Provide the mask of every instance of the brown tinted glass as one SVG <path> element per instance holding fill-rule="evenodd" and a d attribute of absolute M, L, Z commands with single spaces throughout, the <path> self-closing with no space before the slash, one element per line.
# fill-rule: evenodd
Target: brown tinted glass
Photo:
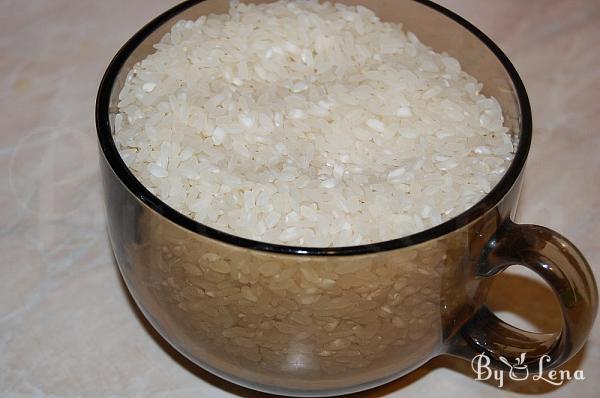
<path fill-rule="evenodd" d="M 497 367 L 500 355 L 511 359 L 526 351 L 530 363 L 546 353 L 552 357 L 549 367 L 561 365 L 583 345 L 594 319 L 598 303 L 595 283 L 585 259 L 564 237 L 541 227 L 515 225 L 510 220 L 516 206 L 531 135 L 530 111 L 524 88 L 512 65 L 493 43 L 463 19 L 432 3 L 410 0 L 342 1 L 349 4 L 366 4 L 386 21 L 400 22 L 425 43 L 460 60 L 464 69 L 484 84 L 484 93 L 497 98 L 518 148 L 511 167 L 499 185 L 476 206 L 440 226 L 399 240 L 346 248 L 296 248 L 251 241 L 220 232 L 190 220 L 162 203 L 136 180 L 120 159 L 111 137 L 119 92 L 130 67 L 153 51 L 153 47 L 177 20 L 226 11 L 229 3 L 223 0 L 188 1 L 151 22 L 126 44 L 111 63 L 100 88 L 97 105 L 97 121 L 109 232 L 116 260 L 132 296 L 151 323 L 167 341 L 198 365 L 231 381 L 259 390 L 295 395 L 317 395 L 340 394 L 372 387 L 405 374 L 435 356 L 448 353 L 470 359 L 476 352 L 487 351 Z M 563 310 L 564 330 L 546 336 L 524 332 L 503 323 L 487 310 L 484 303 L 491 276 L 512 264 L 526 265 L 541 274 L 556 292 Z"/>

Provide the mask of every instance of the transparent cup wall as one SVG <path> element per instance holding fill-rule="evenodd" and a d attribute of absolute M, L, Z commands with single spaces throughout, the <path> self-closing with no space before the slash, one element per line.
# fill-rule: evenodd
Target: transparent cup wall
<path fill-rule="evenodd" d="M 448 232 L 436 238 L 402 248 L 359 255 L 320 256 L 274 253 L 219 241 L 182 227 L 165 217 L 161 208 L 153 210 L 132 193 L 114 171 L 115 159 L 107 160 L 104 146 L 101 161 L 108 216 L 108 228 L 116 260 L 131 294 L 147 318 L 166 340 L 194 362 L 224 378 L 246 386 L 272 392 L 305 395 L 349 392 L 377 385 L 406 373 L 447 350 L 453 338 L 472 315 L 481 308 L 491 279 L 475 276 L 484 246 L 515 209 L 521 182 L 521 164 L 505 196 L 491 204 L 489 199 L 478 205 L 489 210 L 457 229 L 448 223 Z M 512 80 L 499 58 L 473 33 L 437 10 L 418 1 L 364 1 L 385 21 L 402 22 L 405 29 L 412 31 L 425 43 L 460 60 L 462 67 L 484 84 L 484 94 L 496 97 L 502 107 L 506 123 L 518 144 L 522 133 L 521 105 Z M 208 0 L 197 4 L 185 3 L 156 25 L 147 26 L 141 35 L 147 35 L 141 43 L 128 43 L 119 57 L 127 57 L 111 81 L 109 112 L 111 124 L 117 109 L 118 94 L 130 67 L 153 51 L 152 47 L 179 19 L 195 19 L 204 14 L 227 12 L 228 1 Z M 342 1 L 353 5 L 361 2 Z"/>

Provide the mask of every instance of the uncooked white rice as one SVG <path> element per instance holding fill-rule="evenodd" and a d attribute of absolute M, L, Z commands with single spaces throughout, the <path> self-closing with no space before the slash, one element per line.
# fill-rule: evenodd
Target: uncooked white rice
<path fill-rule="evenodd" d="M 151 54 L 132 69 L 119 96 L 119 112 L 115 120 L 115 141 L 125 162 L 144 185 L 173 208 L 204 224 L 239 236 L 269 242 L 307 246 L 347 246 L 394 239 L 435 226 L 474 205 L 499 181 L 512 158 L 513 145 L 498 102 L 481 94 L 482 85 L 462 70 L 456 58 L 434 52 L 398 24 L 383 23 L 370 9 L 339 4 L 286 0 L 262 5 L 232 3 L 229 14 L 204 16 L 195 21 L 178 21 Z"/>

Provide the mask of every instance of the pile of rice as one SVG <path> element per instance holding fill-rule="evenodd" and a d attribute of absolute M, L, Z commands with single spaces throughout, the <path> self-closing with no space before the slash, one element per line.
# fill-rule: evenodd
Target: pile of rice
<path fill-rule="evenodd" d="M 457 59 L 433 51 L 397 24 L 384 23 L 367 7 L 317 2 L 284 0 L 262 5 L 232 3 L 228 14 L 203 16 L 195 21 L 178 21 L 156 46 L 156 51 L 133 67 L 119 96 L 119 112 L 115 119 L 114 139 L 125 163 L 146 187 L 173 208 L 201 223 L 236 235 L 261 241 L 304 246 L 347 246 L 389 240 L 430 228 L 459 214 L 479 201 L 501 178 L 513 156 L 513 144 L 497 101 L 481 94 L 482 85 L 462 70 Z"/>

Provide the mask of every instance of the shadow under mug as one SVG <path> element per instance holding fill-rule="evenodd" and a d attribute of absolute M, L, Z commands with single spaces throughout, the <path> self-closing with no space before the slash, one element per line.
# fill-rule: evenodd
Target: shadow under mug
<path fill-rule="evenodd" d="M 559 234 L 543 227 L 512 223 L 531 140 L 532 128 L 530 107 L 524 86 L 510 61 L 492 41 L 467 21 L 438 5 L 425 0 L 340 1 L 349 4 L 365 4 L 386 21 L 400 22 L 435 50 L 446 52 L 460 61 L 463 69 L 484 84 L 484 94 L 495 97 L 502 106 L 504 118 L 517 146 L 514 160 L 498 185 L 474 207 L 437 227 L 400 239 L 361 246 L 334 248 L 307 248 L 276 245 L 236 237 L 198 223 L 172 209 L 142 186 L 121 160 L 112 138 L 119 93 L 130 68 L 146 56 L 176 21 L 227 11 L 227 0 L 191 1 L 182 3 L 153 20 L 130 39 L 113 59 L 102 81 L 97 98 L 96 118 L 110 239 L 122 275 L 136 303 L 157 331 L 173 346 L 196 364 L 234 383 L 266 392 L 302 396 L 330 395 L 353 392 L 376 386 L 404 375 L 435 356 L 447 354 L 470 360 L 477 354 L 486 353 L 494 367 L 502 367 L 505 361 L 512 363 L 524 352 L 525 360 L 521 367 L 534 366 L 547 354 L 546 370 L 562 365 L 582 347 L 594 322 L 597 306 L 597 289 L 590 267 L 575 246 Z M 493 276 L 512 264 L 524 265 L 539 274 L 555 292 L 562 310 L 563 328 L 552 335 L 526 332 L 501 321 L 485 307 L 486 293 Z"/>

